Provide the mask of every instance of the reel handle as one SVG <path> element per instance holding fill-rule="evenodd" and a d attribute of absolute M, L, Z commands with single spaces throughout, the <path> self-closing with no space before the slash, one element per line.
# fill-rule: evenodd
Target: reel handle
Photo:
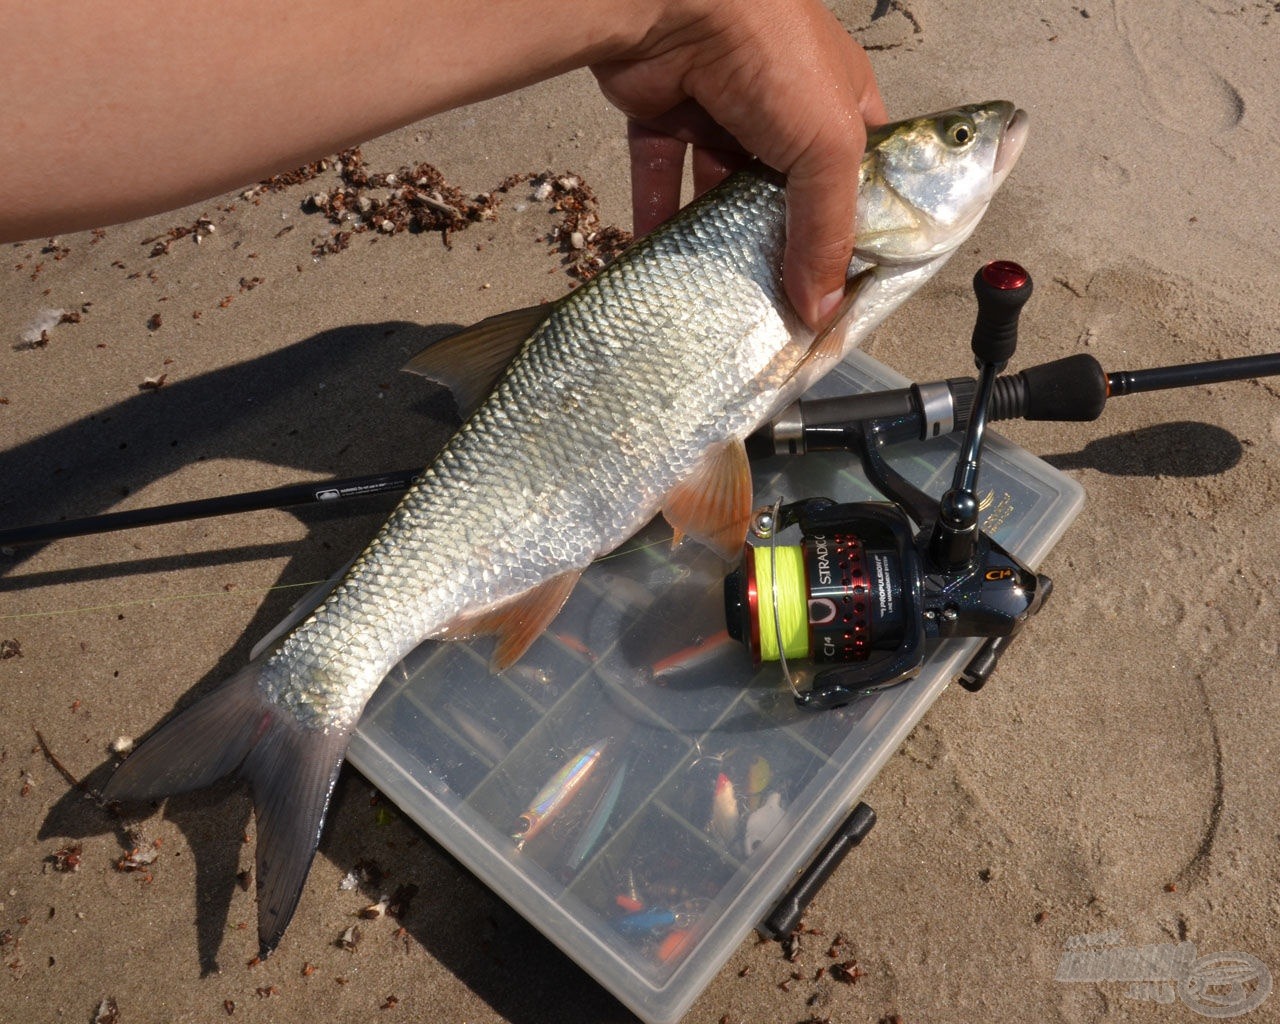
<path fill-rule="evenodd" d="M 956 570 L 971 563 L 977 550 L 978 522 L 977 482 L 982 448 L 989 408 L 997 377 L 1016 350 L 1019 313 L 1033 291 L 1029 272 L 1012 261 L 993 261 L 980 268 L 974 276 L 973 285 L 979 308 L 972 337 L 972 345 L 979 371 L 978 385 L 951 488 L 942 495 L 929 549 L 931 561 L 945 570 Z"/>
<path fill-rule="evenodd" d="M 1032 293 L 1033 285 L 1029 272 L 1013 261 L 997 260 L 988 263 L 979 269 L 974 276 L 973 285 L 978 307 L 971 345 L 979 370 L 986 364 L 994 364 L 996 372 L 1001 371 L 1016 351 L 1019 314 Z"/>

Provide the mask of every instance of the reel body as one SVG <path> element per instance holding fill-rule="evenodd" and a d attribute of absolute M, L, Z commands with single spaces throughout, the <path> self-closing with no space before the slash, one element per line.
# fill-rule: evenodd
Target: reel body
<path fill-rule="evenodd" d="M 797 703 L 807 707 L 835 707 L 918 675 L 931 641 L 962 637 L 989 638 L 961 680 L 973 688 L 981 687 L 1004 645 L 1040 607 L 1052 587 L 1048 578 L 1034 572 L 985 534 L 979 534 L 971 561 L 958 568 L 945 568 L 932 562 L 929 530 L 914 531 L 911 521 L 899 505 L 886 502 L 837 503 L 825 498 L 813 498 L 758 512 L 754 529 L 764 543 L 746 546 L 742 563 L 725 581 L 726 619 L 730 636 L 746 644 L 756 662 L 781 661 L 789 678 L 785 659 L 808 660 L 818 667 L 809 689 L 797 692 Z M 799 545 L 779 546 L 777 534 L 796 525 L 802 535 Z M 981 661 L 992 661 L 980 676 L 969 677 Z"/>
<path fill-rule="evenodd" d="M 753 530 L 769 547 L 748 546 L 741 566 L 725 580 L 726 619 L 730 635 L 746 644 L 757 661 L 778 660 L 801 707 L 834 707 L 913 677 L 920 671 L 929 641 L 961 637 L 987 638 L 959 680 L 970 690 L 982 687 L 1007 643 L 1042 605 L 1053 586 L 980 530 L 976 492 L 985 428 L 998 376 L 1015 351 L 1018 314 L 1033 290 L 1029 275 L 1017 264 L 997 260 L 977 270 L 973 283 L 979 309 L 971 343 L 979 373 L 950 490 L 936 500 L 905 479 L 884 457 L 883 447 L 911 435 L 910 424 L 923 425 L 922 440 L 942 432 L 929 397 L 917 388 L 907 410 L 890 405 L 869 419 L 807 425 L 787 442 L 803 450 L 844 450 L 859 456 L 869 480 L 892 501 L 838 504 L 826 498 L 810 498 L 757 513 Z M 786 658 L 804 658 L 819 666 L 807 691 L 797 690 Z M 799 547 L 778 548 L 777 532 L 798 525 L 802 538 Z"/>

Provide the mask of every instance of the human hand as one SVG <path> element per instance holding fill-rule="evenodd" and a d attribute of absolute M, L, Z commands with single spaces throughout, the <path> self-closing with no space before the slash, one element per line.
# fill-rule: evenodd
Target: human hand
<path fill-rule="evenodd" d="M 677 210 L 686 148 L 693 145 L 694 191 L 701 193 L 754 156 L 787 176 L 788 219 L 783 274 L 786 292 L 802 318 L 815 329 L 823 325 L 839 303 L 854 242 L 854 218 L 859 167 L 868 127 L 886 122 L 887 116 L 867 55 L 818 0 L 691 0 L 677 4 L 634 52 L 592 67 L 606 97 L 628 115 L 635 232 L 646 233 Z"/>

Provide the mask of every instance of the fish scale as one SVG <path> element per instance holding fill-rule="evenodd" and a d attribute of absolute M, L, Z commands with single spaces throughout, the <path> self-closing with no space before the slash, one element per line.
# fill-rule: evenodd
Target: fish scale
<path fill-rule="evenodd" d="M 438 634 L 455 618 L 520 594 L 551 574 L 585 568 L 595 557 L 618 546 L 659 511 L 661 497 L 698 462 L 727 419 L 732 425 L 758 420 L 760 403 L 786 374 L 760 380 L 758 367 L 769 362 L 782 344 L 793 344 L 796 316 L 780 313 L 782 189 L 762 175 L 744 175 L 711 201 L 692 209 L 627 263 L 615 264 L 558 309 L 529 342 L 493 395 L 405 496 L 396 514 L 326 602 L 266 661 L 263 684 L 271 701 L 288 706 L 306 727 L 350 727 L 388 670 L 424 638 Z M 292 669 L 300 663 L 315 666 L 309 677 L 323 684 L 299 687 Z M 713 273 L 689 273 L 686 261 L 702 262 L 710 251 L 717 262 Z M 577 381 L 568 404 L 562 395 L 564 380 Z M 463 559 L 468 553 L 484 562 L 479 573 Z M 344 691 L 340 700 L 321 691 L 336 687 Z M 722 408 L 707 416 L 712 395 Z M 709 364 L 719 367 L 707 376 L 698 371 Z M 529 514 L 541 503 L 546 514 Z"/>
<path fill-rule="evenodd" d="M 590 282 L 548 308 L 501 314 L 445 340 L 415 359 L 409 368 L 449 384 L 470 416 L 328 596 L 279 642 L 212 693 L 159 727 L 117 770 L 103 791 L 108 800 L 147 800 L 204 786 L 233 771 L 252 785 L 257 823 L 258 946 L 263 957 L 277 945 L 298 903 L 351 730 L 387 671 L 422 640 L 496 633 L 498 666 L 514 661 L 551 620 L 590 561 L 620 545 L 660 511 L 677 529 L 727 556 L 741 548 L 752 501 L 743 439 L 767 417 L 795 398 L 936 271 L 973 229 L 1021 148 L 1026 118 L 1009 104 L 990 102 L 905 121 L 872 131 L 860 175 L 857 255 L 850 264 L 847 296 L 834 326 L 815 338 L 785 299 L 780 268 L 785 244 L 785 191 L 778 176 L 759 167 L 739 172 L 634 246 Z"/>

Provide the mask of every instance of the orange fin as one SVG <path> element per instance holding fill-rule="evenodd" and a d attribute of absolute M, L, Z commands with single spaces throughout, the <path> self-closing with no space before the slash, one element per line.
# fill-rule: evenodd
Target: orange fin
<path fill-rule="evenodd" d="M 707 546 L 727 561 L 734 561 L 740 556 L 751 516 L 752 488 L 750 469 L 744 443 L 735 438 L 710 450 L 701 465 L 669 494 L 663 509 L 663 515 L 675 532 L 675 543 L 679 542 L 686 534 Z"/>
<path fill-rule="evenodd" d="M 493 655 L 491 666 L 495 672 L 503 671 L 517 661 L 552 622 L 567 600 L 581 575 L 581 569 L 559 574 L 519 597 L 458 621 L 442 634 L 441 639 L 462 639 L 482 635 L 497 635 L 498 643 Z"/>
<path fill-rule="evenodd" d="M 815 337 L 808 351 L 793 371 L 793 376 L 802 372 L 811 375 L 809 380 L 816 380 L 843 358 L 847 316 L 865 287 L 872 280 L 873 270 L 868 268 L 847 281 L 844 296 L 828 324 Z"/>
<path fill-rule="evenodd" d="M 467 419 L 489 395 L 526 340 L 549 316 L 553 304 L 541 305 L 514 310 L 487 318 L 431 345 L 412 359 L 403 369 L 423 376 L 447 387 L 452 394 L 462 417 Z"/>

